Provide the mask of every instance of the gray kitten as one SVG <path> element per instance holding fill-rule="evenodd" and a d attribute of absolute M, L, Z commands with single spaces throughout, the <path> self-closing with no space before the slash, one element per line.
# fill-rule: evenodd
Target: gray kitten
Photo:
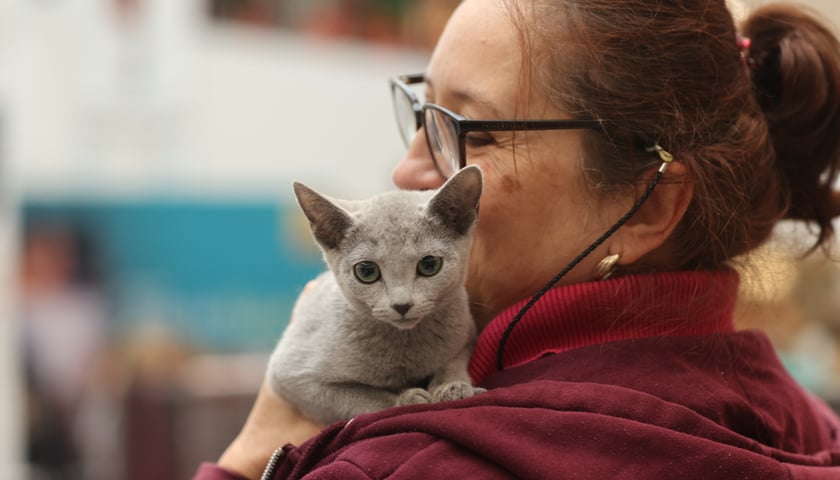
<path fill-rule="evenodd" d="M 483 178 L 478 167 L 470 166 L 458 172 L 437 191 L 427 192 L 390 191 L 361 202 L 333 201 L 296 182 L 293 187 L 299 203 L 308 220 L 330 270 L 317 277 L 312 288 L 299 298 L 292 320 L 270 358 L 267 375 L 274 392 L 296 405 L 308 417 L 324 424 L 399 405 L 461 399 L 483 391 L 472 386 L 466 369 L 476 334 L 464 285 L 473 227 L 477 219 Z"/>

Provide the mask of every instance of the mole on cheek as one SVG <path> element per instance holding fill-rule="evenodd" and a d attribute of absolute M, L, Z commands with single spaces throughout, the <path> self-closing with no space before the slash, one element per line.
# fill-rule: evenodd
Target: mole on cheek
<path fill-rule="evenodd" d="M 507 174 L 501 178 L 500 187 L 503 192 L 508 193 L 512 193 L 517 191 L 521 189 L 522 185 L 517 176 L 511 174 Z"/>

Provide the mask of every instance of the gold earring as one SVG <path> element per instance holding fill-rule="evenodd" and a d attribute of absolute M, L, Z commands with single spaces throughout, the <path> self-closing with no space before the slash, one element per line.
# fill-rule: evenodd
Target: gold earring
<path fill-rule="evenodd" d="M 605 257 L 598 263 L 595 269 L 594 274 L 594 279 L 599 280 L 603 280 L 609 278 L 614 272 L 614 268 L 620 258 L 620 254 L 613 254 Z"/>

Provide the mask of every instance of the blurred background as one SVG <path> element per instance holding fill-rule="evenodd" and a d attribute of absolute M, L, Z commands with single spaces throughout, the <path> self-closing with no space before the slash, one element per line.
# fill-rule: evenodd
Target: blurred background
<path fill-rule="evenodd" d="M 323 267 L 292 197 L 290 182 L 297 178 L 337 197 L 360 198 L 392 187 L 389 173 L 403 151 L 392 117 L 387 77 L 421 70 L 456 0 L 0 0 L 0 403 L 0 479 L 188 479 L 201 460 L 215 460 L 243 422 L 263 375 L 267 356 L 285 326 L 299 289 Z M 810 233 L 785 224 L 773 243 L 746 263 L 747 275 L 762 282 L 745 282 L 738 318 L 742 326 L 768 330 L 791 371 L 810 389 L 840 406 L 840 269 L 821 254 L 798 260 Z M 840 6 L 831 0 L 808 2 L 838 24 Z"/>

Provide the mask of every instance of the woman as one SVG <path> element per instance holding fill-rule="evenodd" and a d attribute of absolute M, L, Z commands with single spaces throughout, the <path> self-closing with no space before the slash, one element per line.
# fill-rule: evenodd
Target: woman
<path fill-rule="evenodd" d="M 840 152 L 840 47 L 834 36 L 799 8 L 765 6 L 746 20 L 738 37 L 724 1 L 584 0 L 525 1 L 465 0 L 450 19 L 424 75 L 396 78 L 392 86 L 410 151 L 393 172 L 396 185 L 408 189 L 436 188 L 456 169 L 468 163 L 482 166 L 485 188 L 467 285 L 480 334 L 469 370 L 476 382 L 490 391 L 463 401 L 389 410 L 332 426 L 298 449 L 288 446 L 275 452 L 266 478 L 676 478 L 840 478 L 840 422 L 827 408 L 797 386 L 780 365 L 766 337 L 756 332 L 735 332 L 731 318 L 739 278 L 730 268 L 732 259 L 759 246 L 782 217 L 809 220 L 819 228 L 818 246 L 832 237 L 831 220 L 840 209 L 832 188 Z M 302 442 L 320 430 L 264 387 L 243 430 L 216 465 L 202 465 L 196 479 L 258 478 L 275 447 Z M 459 125 L 473 130 L 457 136 L 458 114 L 471 119 L 527 119 L 535 122 Z M 423 80 L 427 101 L 449 110 L 417 104 L 405 91 Z"/>

